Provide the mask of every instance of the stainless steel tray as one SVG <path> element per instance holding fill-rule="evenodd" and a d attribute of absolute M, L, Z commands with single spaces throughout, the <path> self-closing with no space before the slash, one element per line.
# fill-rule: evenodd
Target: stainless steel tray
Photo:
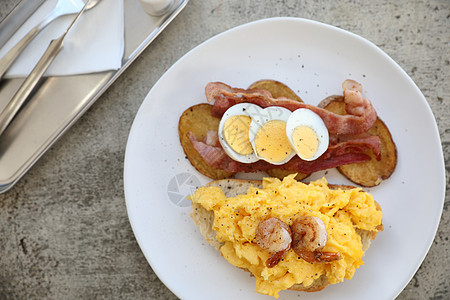
<path fill-rule="evenodd" d="M 61 135 L 76 122 L 81 115 L 85 112 L 135 59 L 178 14 L 186 5 L 189 0 L 175 0 L 171 10 L 165 15 L 158 17 L 149 16 L 142 9 L 138 0 L 125 0 L 124 5 L 124 32 L 125 46 L 122 66 L 119 70 L 99 73 L 59 77 L 46 77 L 40 86 L 0 138 L 0 193 L 4 192 L 13 186 Z M 31 1 L 23 0 L 16 7 L 0 24 L 0 47 L 2 47 L 6 42 L 40 4 L 44 0 Z M 0 109 L 4 108 L 24 79 L 17 79 L 3 80 L 0 84 Z"/>

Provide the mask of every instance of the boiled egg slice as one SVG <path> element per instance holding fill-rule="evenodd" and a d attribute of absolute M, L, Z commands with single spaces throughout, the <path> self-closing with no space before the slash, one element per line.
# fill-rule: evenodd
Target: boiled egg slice
<path fill-rule="evenodd" d="M 253 115 L 249 133 L 250 142 L 255 152 L 256 157 L 275 165 L 280 165 L 285 163 L 291 159 L 295 154 L 286 135 L 286 123 L 291 113 L 288 109 L 274 106 L 262 109 L 260 115 Z"/>
<path fill-rule="evenodd" d="M 249 138 L 249 128 L 252 121 L 252 115 L 261 115 L 262 108 L 256 105 L 248 103 L 241 103 L 230 107 L 224 114 L 219 124 L 218 133 L 220 143 L 225 152 L 234 160 L 244 163 L 251 163 L 259 160 L 255 153 Z"/>
<path fill-rule="evenodd" d="M 292 113 L 287 121 L 286 130 L 286 134 L 291 146 L 300 158 L 307 161 L 311 161 L 316 159 L 322 155 L 328 148 L 329 142 L 329 135 L 328 130 L 320 116 L 308 109 L 297 109 Z"/>

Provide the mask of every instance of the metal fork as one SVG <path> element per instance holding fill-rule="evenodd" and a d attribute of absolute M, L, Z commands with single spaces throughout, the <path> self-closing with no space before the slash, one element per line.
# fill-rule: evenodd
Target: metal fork
<path fill-rule="evenodd" d="M 4 132 L 20 109 L 24 104 L 26 100 L 57 55 L 63 46 L 63 42 L 67 34 L 71 29 L 87 8 L 90 3 L 99 1 L 101 0 L 87 0 L 87 2 L 78 13 L 70 25 L 60 37 L 51 41 L 47 49 L 32 71 L 27 77 L 17 91 L 13 97 L 6 106 L 0 113 L 0 136 Z"/>
<path fill-rule="evenodd" d="M 56 19 L 60 17 L 65 15 L 78 13 L 85 5 L 85 1 L 79 0 L 58 0 L 57 4 L 51 12 L 38 24 L 34 27 L 13 47 L 0 59 L 0 81 L 6 72 L 15 60 L 25 48 L 37 35 L 41 31 L 49 24 Z M 90 9 L 96 5 L 100 0 L 90 1 L 86 7 L 86 10 Z"/>

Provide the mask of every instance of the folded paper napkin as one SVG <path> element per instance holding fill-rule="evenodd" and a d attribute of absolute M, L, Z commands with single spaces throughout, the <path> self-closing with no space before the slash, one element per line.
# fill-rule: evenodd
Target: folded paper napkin
<path fill-rule="evenodd" d="M 45 74 L 47 76 L 60 76 L 91 73 L 117 69 L 121 67 L 124 48 L 124 0 L 101 0 L 98 4 L 83 14 L 65 38 L 62 49 L 54 60 Z M 51 40 L 59 37 L 67 28 L 73 20 L 76 14 L 60 17 L 48 25 L 26 48 L 10 68 L 5 76 L 9 78 L 16 77 L 26 77 L 32 70 L 47 48 Z M 0 58 L 19 41 L 27 32 L 41 21 L 55 7 L 57 0 L 46 0 L 39 8 L 21 27 L 0 51 Z"/>

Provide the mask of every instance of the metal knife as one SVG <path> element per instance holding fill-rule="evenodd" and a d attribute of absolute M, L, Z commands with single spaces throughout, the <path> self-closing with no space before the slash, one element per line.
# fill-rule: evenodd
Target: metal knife
<path fill-rule="evenodd" d="M 0 134 L 1 136 L 15 116 L 46 71 L 62 48 L 64 39 L 67 34 L 83 13 L 91 0 L 87 0 L 84 6 L 80 11 L 66 30 L 60 37 L 51 41 L 48 47 L 34 68 L 28 76 L 0 114 Z"/>

